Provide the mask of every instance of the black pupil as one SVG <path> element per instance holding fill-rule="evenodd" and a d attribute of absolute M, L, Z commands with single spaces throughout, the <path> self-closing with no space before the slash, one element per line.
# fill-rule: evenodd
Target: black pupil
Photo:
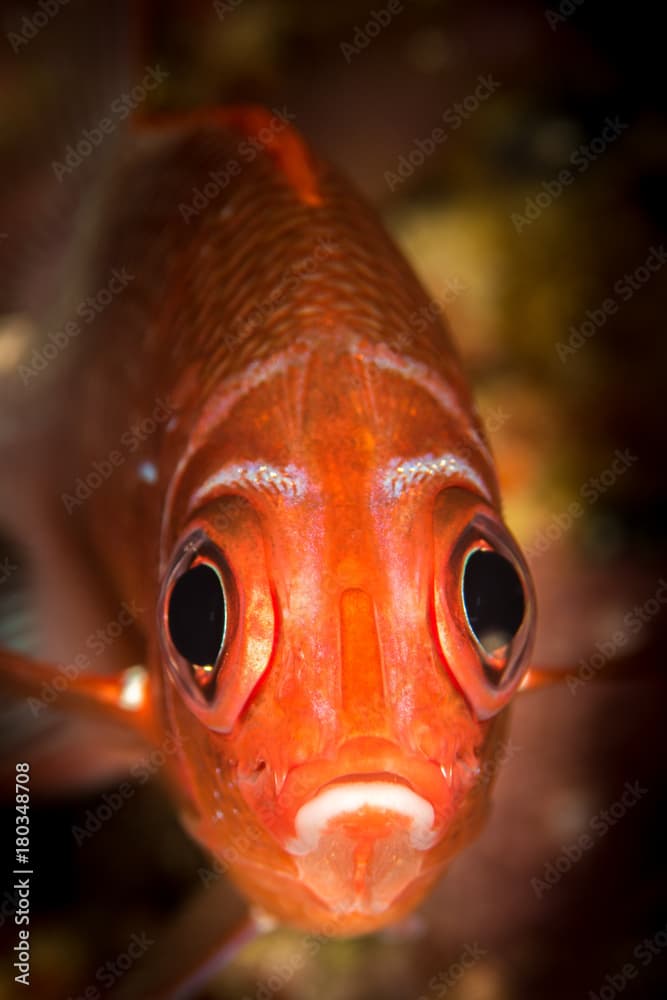
<path fill-rule="evenodd" d="M 171 639 L 179 654 L 192 665 L 215 665 L 223 638 L 225 623 L 225 599 L 220 580 L 217 574 L 209 565 L 201 564 L 185 572 L 176 582 L 171 593 L 168 612 L 168 620 Z"/>
<path fill-rule="evenodd" d="M 508 644 L 518 631 L 524 616 L 525 604 L 523 588 L 520 578 L 512 563 L 496 552 L 480 550 L 472 553 L 468 558 L 465 566 L 463 582 L 463 594 L 465 609 L 471 629 L 486 652 L 492 654 Z"/>

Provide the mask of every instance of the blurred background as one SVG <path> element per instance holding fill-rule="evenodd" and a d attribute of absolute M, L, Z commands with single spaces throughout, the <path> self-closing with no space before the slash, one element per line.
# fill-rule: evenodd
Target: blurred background
<path fill-rule="evenodd" d="M 512 751 L 499 776 L 493 812 L 484 834 L 461 856 L 411 925 L 388 934 L 307 948 L 298 933 L 276 931 L 247 947 L 200 995 L 212 999 L 254 997 L 282 1000 L 436 1000 L 521 1000 L 626 996 L 651 1000 L 667 996 L 667 870 L 662 795 L 665 774 L 664 725 L 665 547 L 665 371 L 667 366 L 664 172 L 667 161 L 661 31 L 641 11 L 584 0 L 485 2 L 339 0 L 336 4 L 260 0 L 138 4 L 127 34 L 101 4 L 18 4 L 11 0 L 0 8 L 0 266 L 0 368 L 18 364 L 15 309 L 7 278 L 18 266 L 12 233 L 30 233 L 58 198 L 48 154 L 80 136 L 82 120 L 96 122 L 112 97 L 115 59 L 166 68 L 169 77 L 148 98 L 146 111 L 252 101 L 288 110 L 310 143 L 344 170 L 374 205 L 446 316 L 471 378 L 498 464 L 508 523 L 527 553 L 538 589 L 540 622 L 536 663 L 570 666 L 583 682 L 518 697 L 512 723 Z M 109 788 L 34 802 L 32 821 L 35 868 L 32 937 L 33 995 L 44 999 L 81 996 L 102 963 L 119 955 L 139 928 L 155 937 L 200 884 L 197 871 L 206 862 L 182 831 L 159 783 L 136 784 L 133 799 L 79 847 L 71 832 Z M 10 881 L 9 859 L 2 876 L 0 998 L 14 997 Z M 622 680 L 602 679 L 616 651 L 631 661 Z M 619 806 L 626 782 L 646 790 L 632 806 Z M 576 863 L 566 860 L 583 832 L 593 839 Z M 2 811 L 4 834 L 14 829 L 10 805 Z M 557 861 L 562 870 L 552 886 L 545 878 Z M 629 962 L 637 975 L 618 976 Z"/>

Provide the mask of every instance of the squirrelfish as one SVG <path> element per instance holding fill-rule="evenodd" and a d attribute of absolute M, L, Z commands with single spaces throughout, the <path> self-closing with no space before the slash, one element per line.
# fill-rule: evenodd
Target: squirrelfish
<path fill-rule="evenodd" d="M 134 128 L 112 170 L 80 215 L 80 240 L 87 249 L 62 320 L 82 327 L 63 413 L 54 421 L 52 450 L 60 498 L 109 588 L 136 611 L 144 646 L 142 661 L 111 679 L 85 670 L 71 680 L 61 702 L 121 718 L 155 744 L 171 739 L 170 778 L 187 827 L 259 911 L 298 927 L 352 935 L 390 924 L 414 909 L 484 820 L 492 782 L 483 768 L 505 733 L 508 705 L 526 678 L 535 622 L 534 586 L 520 549 L 503 521 L 493 460 L 444 320 L 373 212 L 338 173 L 309 149 L 283 112 L 244 107 L 167 118 Z M 50 669 L 6 652 L 1 663 L 17 680 L 36 686 Z M 93 315 L 82 322 L 80 304 L 88 299 Z"/>

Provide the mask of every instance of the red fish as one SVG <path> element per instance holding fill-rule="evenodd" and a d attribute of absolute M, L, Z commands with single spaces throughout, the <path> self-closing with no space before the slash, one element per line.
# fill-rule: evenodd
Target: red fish
<path fill-rule="evenodd" d="M 94 232 L 81 285 L 92 312 L 68 389 L 69 404 L 52 431 L 58 495 L 114 593 L 135 609 L 143 644 L 143 663 L 112 678 L 83 671 L 68 683 L 58 706 L 114 717 L 157 745 L 172 740 L 171 780 L 187 829 L 228 871 L 253 906 L 287 924 L 339 934 L 360 934 L 396 921 L 415 907 L 484 822 L 492 782 L 481 771 L 503 738 L 511 699 L 526 684 L 536 605 L 527 564 L 503 520 L 492 458 L 443 319 L 435 315 L 426 293 L 372 212 L 338 174 L 309 150 L 283 111 L 242 108 L 205 112 L 136 128 L 105 189 L 91 203 L 82 240 Z M 6 676 L 34 694 L 53 669 L 6 651 L 0 658 Z M 415 329 L 413 315 L 429 317 Z"/>
<path fill-rule="evenodd" d="M 501 736 L 508 703 L 524 677 L 534 624 L 534 598 L 526 564 L 502 520 L 491 456 L 443 322 L 434 317 L 427 331 L 412 329 L 410 314 L 430 315 L 426 294 L 371 212 L 329 166 L 316 159 L 280 112 L 241 109 L 205 113 L 140 131 L 114 182 L 126 200 L 106 199 L 98 209 L 98 232 L 108 234 L 89 272 L 91 294 L 112 274 L 125 274 L 127 284 L 95 318 L 87 335 L 86 378 L 72 385 L 72 410 L 85 429 L 71 468 L 80 474 L 114 458 L 133 422 L 152 418 L 155 425 L 84 503 L 75 492 L 62 491 L 120 594 L 143 608 L 148 683 L 144 703 L 155 733 L 173 735 L 181 746 L 175 770 L 191 831 L 214 855 L 252 826 L 252 849 L 231 872 L 248 897 L 278 918 L 311 928 L 336 913 L 346 933 L 387 924 L 418 903 L 451 856 L 481 824 L 488 794 L 478 770 Z"/>

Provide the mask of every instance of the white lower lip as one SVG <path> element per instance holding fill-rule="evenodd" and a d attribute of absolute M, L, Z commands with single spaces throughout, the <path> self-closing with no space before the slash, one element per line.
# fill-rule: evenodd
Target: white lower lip
<path fill-rule="evenodd" d="M 331 821 L 367 808 L 396 814 L 410 819 L 409 842 L 414 849 L 424 851 L 431 847 L 438 838 L 433 828 L 435 816 L 432 805 L 405 785 L 393 782 L 375 781 L 363 782 L 337 782 L 328 786 L 300 808 L 295 818 L 296 837 L 285 846 L 291 855 L 305 855 L 317 849 L 322 834 Z"/>

